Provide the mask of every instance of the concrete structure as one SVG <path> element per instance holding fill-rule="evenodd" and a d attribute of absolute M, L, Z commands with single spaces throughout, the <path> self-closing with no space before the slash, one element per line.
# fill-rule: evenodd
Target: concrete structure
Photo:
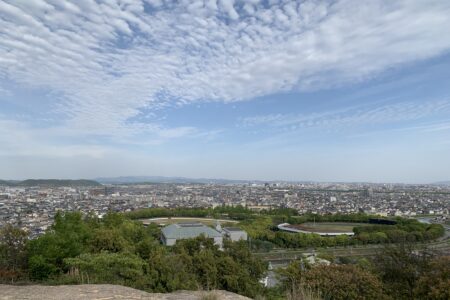
<path fill-rule="evenodd" d="M 223 239 L 222 234 L 215 230 L 201 223 L 179 223 L 177 224 L 172 224 L 167 226 L 162 229 L 162 241 L 164 245 L 170 246 L 175 245 L 176 241 L 182 239 L 196 238 L 202 235 L 208 238 L 214 239 L 215 244 L 222 248 L 223 243 Z"/>
<path fill-rule="evenodd" d="M 232 241 L 247 240 L 248 236 L 247 237 L 247 232 L 239 228 L 233 227 L 224 227 L 222 231 L 225 237 L 229 238 Z"/>
<path fill-rule="evenodd" d="M 313 233 L 317 234 L 321 236 L 337 236 L 342 235 L 353 236 L 354 234 L 354 232 L 327 232 L 313 231 L 309 231 L 298 229 L 299 228 L 289 227 L 292 225 L 288 223 L 278 224 L 278 229 L 285 231 L 297 233 L 305 233 L 309 234 Z"/>
<path fill-rule="evenodd" d="M 330 265 L 331 263 L 330 261 L 323 259 L 317 257 L 315 253 L 311 254 L 306 254 L 304 259 L 311 265 L 319 264 L 324 265 Z"/>

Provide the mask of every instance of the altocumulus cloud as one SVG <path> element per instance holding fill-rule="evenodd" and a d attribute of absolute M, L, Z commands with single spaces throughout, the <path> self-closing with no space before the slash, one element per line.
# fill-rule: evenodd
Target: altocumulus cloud
<path fill-rule="evenodd" d="M 193 127 L 164 127 L 157 118 L 144 122 L 136 118 L 144 111 L 157 112 L 164 107 L 214 101 L 230 102 L 246 100 L 283 91 L 319 89 L 366 80 L 389 68 L 436 56 L 450 50 L 450 35 L 445 33 L 450 27 L 450 1 L 309 1 L 207 0 L 203 1 L 133 0 L 96 1 L 92 0 L 0 0 L 0 91 L 7 92 L 3 84 L 7 80 L 29 88 L 47 88 L 61 96 L 52 111 L 61 117 L 60 127 L 73 134 L 128 137 L 138 134 L 147 134 L 161 140 L 206 134 Z M 294 117 L 292 122 L 302 123 Z"/>
<path fill-rule="evenodd" d="M 444 117 L 450 113 L 450 99 L 443 100 L 430 100 L 420 103 L 416 101 L 402 102 L 394 104 L 377 105 L 375 108 L 373 104 L 362 104 L 354 107 L 346 108 L 334 111 L 329 111 L 322 113 L 316 113 L 304 115 L 286 114 L 277 114 L 261 115 L 243 118 L 240 123 L 246 127 L 259 126 L 286 129 L 286 128 L 303 129 L 309 128 L 330 129 L 339 129 L 351 127 L 375 124 L 388 124 L 419 120 L 440 115 Z M 440 129 L 441 125 L 436 125 L 431 128 Z"/>

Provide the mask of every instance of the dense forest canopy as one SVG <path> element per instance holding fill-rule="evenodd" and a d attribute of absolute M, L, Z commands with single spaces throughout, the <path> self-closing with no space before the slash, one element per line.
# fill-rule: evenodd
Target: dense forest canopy
<path fill-rule="evenodd" d="M 20 241 L 20 249 L 9 250 L 1 257 L 9 257 L 2 263 L 12 271 L 9 275 L 12 279 L 24 276 L 34 281 L 62 283 L 106 283 L 119 284 L 155 292 L 169 292 L 181 289 L 224 289 L 252 297 L 261 292 L 259 280 L 267 269 L 267 265 L 252 255 L 244 242 L 236 243 L 225 242 L 223 252 L 210 240 L 203 237 L 181 241 L 171 248 L 161 245 L 159 241 L 160 231 L 158 226 L 145 227 L 139 222 L 133 221 L 118 213 L 109 213 L 101 219 L 91 215 L 83 217 L 81 213 L 58 213 L 51 229 L 43 235 L 33 240 L 25 241 L 20 230 L 9 228 L 2 229 L 5 234 L 16 236 Z M 18 252 L 22 255 L 15 260 L 11 260 Z M 6 241 L 5 250 L 7 245 L 12 245 Z"/>

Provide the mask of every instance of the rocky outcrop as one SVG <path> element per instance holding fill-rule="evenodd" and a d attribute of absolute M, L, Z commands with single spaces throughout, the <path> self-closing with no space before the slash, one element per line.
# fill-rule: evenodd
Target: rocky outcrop
<path fill-rule="evenodd" d="M 162 300 L 248 300 L 249 298 L 225 291 L 180 291 L 172 293 L 163 294 L 159 293 L 150 293 L 126 287 L 114 285 L 101 284 L 99 285 L 70 285 L 54 286 L 32 285 L 21 286 L 7 285 L 0 285 L 0 300 L 22 299 L 57 300 L 81 300 L 87 299 L 92 300 L 129 299 Z"/>

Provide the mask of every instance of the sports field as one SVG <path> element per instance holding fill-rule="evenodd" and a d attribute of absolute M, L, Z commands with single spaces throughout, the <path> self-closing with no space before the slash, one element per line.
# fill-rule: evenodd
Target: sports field
<path fill-rule="evenodd" d="M 288 227 L 294 228 L 305 231 L 313 232 L 332 233 L 348 232 L 352 232 L 354 227 L 368 225 L 365 223 L 357 223 L 335 222 L 315 222 L 317 223 L 310 222 L 295 225 L 291 225 Z"/>
<path fill-rule="evenodd" d="M 219 223 L 223 226 L 229 224 L 233 224 L 238 223 L 238 221 L 222 219 L 202 218 L 180 217 L 174 217 L 170 218 L 158 218 L 144 219 L 140 220 L 145 224 L 154 223 L 161 225 L 167 225 L 177 223 L 198 222 L 209 226 L 214 225 L 219 221 Z"/>

